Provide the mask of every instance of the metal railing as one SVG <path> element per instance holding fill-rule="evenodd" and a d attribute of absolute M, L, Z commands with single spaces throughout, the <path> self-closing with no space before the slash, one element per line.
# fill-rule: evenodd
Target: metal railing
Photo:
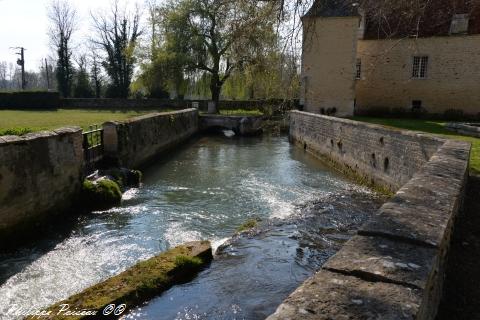
<path fill-rule="evenodd" d="M 103 132 L 103 128 L 97 125 L 93 125 L 89 127 L 88 131 L 83 132 L 83 146 L 85 162 L 85 168 L 88 174 L 89 173 L 95 170 L 95 167 L 98 162 L 103 159 L 104 149 Z"/>

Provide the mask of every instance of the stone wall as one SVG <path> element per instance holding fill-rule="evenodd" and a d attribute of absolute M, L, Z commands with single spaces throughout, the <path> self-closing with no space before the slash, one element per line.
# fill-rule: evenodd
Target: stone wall
<path fill-rule="evenodd" d="M 290 135 L 294 142 L 300 144 L 307 150 L 321 157 L 334 161 L 337 166 L 344 171 L 355 174 L 370 184 L 374 184 L 395 192 L 413 177 L 415 173 L 425 164 L 444 141 L 426 134 L 390 129 L 380 126 L 343 119 L 296 111 L 291 111 L 290 116 Z"/>
<path fill-rule="evenodd" d="M 75 109 L 104 109 L 127 110 L 143 109 L 145 110 L 178 109 L 193 108 L 198 105 L 199 110 L 207 111 L 208 100 L 183 100 L 161 99 L 134 99 L 84 98 L 68 98 L 66 99 L 61 99 L 60 103 L 62 108 Z M 219 105 L 220 109 L 229 110 L 234 109 L 255 110 L 259 109 L 268 112 L 278 112 L 292 109 L 298 106 L 298 100 L 268 99 L 266 100 L 220 100 Z"/>
<path fill-rule="evenodd" d="M 362 63 L 362 78 L 356 82 L 356 113 L 363 114 L 382 108 L 388 108 L 394 112 L 411 111 L 412 100 L 420 100 L 425 111 L 432 114 L 441 114 L 450 109 L 462 110 L 466 114 L 477 116 L 480 110 L 480 91 L 477 86 L 480 81 L 480 35 L 470 35 L 466 36 L 450 36 L 423 38 L 413 38 L 382 40 L 362 40 L 358 42 L 358 56 Z M 427 77 L 423 79 L 412 79 L 413 59 L 414 55 L 428 56 L 428 64 Z"/>
<path fill-rule="evenodd" d="M 60 214 L 70 207 L 81 186 L 83 170 L 82 132 L 80 128 L 73 127 L 47 132 L 32 133 L 21 137 L 15 136 L 0 136 L 0 243 L 12 236 L 27 237 L 29 233 L 21 233 L 29 231 L 38 223 L 56 214 Z"/>
<path fill-rule="evenodd" d="M 198 132 L 198 110 L 194 109 L 185 109 L 187 110 L 163 113 L 154 113 L 134 118 L 121 122 L 108 122 L 103 125 L 104 131 L 105 156 L 117 159 L 121 165 L 130 168 L 137 168 L 145 166 L 163 151 L 186 140 Z"/>
<path fill-rule="evenodd" d="M 189 101 L 162 99 L 132 99 L 110 98 L 68 98 L 61 100 L 62 108 L 79 109 L 113 109 L 117 110 L 152 109 L 183 109 L 189 107 Z"/>
<path fill-rule="evenodd" d="M 464 191 L 468 177 L 468 168 L 471 144 L 464 142 L 438 139 L 417 134 L 391 130 L 356 122 L 294 112 L 292 116 L 292 139 L 297 142 L 310 141 L 310 150 L 349 167 L 352 157 L 356 157 L 360 165 L 359 170 L 365 170 L 365 160 L 368 154 L 378 150 L 379 136 L 383 137 L 383 152 L 390 154 L 391 163 L 390 172 L 399 170 L 398 179 L 407 180 L 400 188 L 393 198 L 382 206 L 374 217 L 364 225 L 352 239 L 315 274 L 286 299 L 269 319 L 435 319 L 442 291 L 445 263 L 454 223 L 462 205 Z M 324 139 L 345 139 L 349 142 L 346 151 L 329 149 Z M 385 181 L 392 187 L 391 179 L 394 173 L 383 173 L 376 176 L 379 181 Z M 303 124 L 312 131 L 302 131 L 298 128 Z M 352 141 L 354 135 L 358 136 L 356 145 Z M 402 149 L 400 143 L 403 135 L 404 140 Z M 395 157 L 403 160 L 394 162 Z"/>
<path fill-rule="evenodd" d="M 305 111 L 320 113 L 333 113 L 332 109 L 335 108 L 337 116 L 353 115 L 355 94 L 355 73 L 357 38 L 357 33 L 359 22 L 359 17 L 337 17 L 333 18 L 309 17 L 303 17 L 304 42 L 302 56 L 302 78 L 301 101 Z"/>

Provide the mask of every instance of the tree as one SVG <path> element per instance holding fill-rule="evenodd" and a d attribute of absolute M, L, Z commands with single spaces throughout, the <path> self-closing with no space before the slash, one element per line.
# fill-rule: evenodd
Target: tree
<path fill-rule="evenodd" d="M 50 40 L 56 51 L 57 55 L 57 59 L 56 76 L 60 93 L 65 97 L 69 97 L 71 94 L 72 83 L 74 74 L 74 69 L 72 63 L 71 37 L 75 29 L 77 21 L 77 17 L 76 10 L 72 7 L 70 3 L 64 0 L 53 0 L 50 5 L 48 16 L 50 20 L 50 24 L 49 34 Z"/>
<path fill-rule="evenodd" d="M 161 14 L 163 29 L 165 34 L 164 51 L 175 55 L 170 64 L 187 72 L 209 73 L 211 96 L 215 106 L 214 112 L 219 112 L 217 107 L 223 85 L 233 72 L 249 64 L 262 54 L 267 43 L 263 37 L 266 32 L 271 33 L 274 28 L 275 5 L 270 2 L 251 0 L 179 0 L 166 4 L 161 9 Z M 175 76 L 181 76 L 176 80 L 181 80 L 184 72 L 175 72 Z"/>
<path fill-rule="evenodd" d="M 76 82 L 74 88 L 74 97 L 79 98 L 93 98 L 94 94 L 90 81 L 88 71 L 87 72 L 88 64 L 87 57 L 84 53 L 77 58 L 78 70 L 76 74 Z"/>
<path fill-rule="evenodd" d="M 138 7 L 131 15 L 124 9 L 120 8 L 117 0 L 113 5 L 110 15 L 92 15 L 94 23 L 94 27 L 97 33 L 96 37 L 92 39 L 92 43 L 104 52 L 104 59 L 102 65 L 110 79 L 108 91 L 108 96 L 126 98 L 130 95 L 130 85 L 132 81 L 136 59 L 134 53 L 138 39 L 142 32 L 140 29 L 140 16 Z"/>
<path fill-rule="evenodd" d="M 2 61 L 1 63 L 0 61 L 0 89 L 6 89 L 7 87 L 7 63 L 6 61 Z"/>
<path fill-rule="evenodd" d="M 91 75 L 91 79 L 93 83 L 95 98 L 100 98 L 103 85 L 103 78 L 101 72 L 101 68 L 100 64 L 98 60 L 99 60 L 95 52 L 92 54 Z"/>

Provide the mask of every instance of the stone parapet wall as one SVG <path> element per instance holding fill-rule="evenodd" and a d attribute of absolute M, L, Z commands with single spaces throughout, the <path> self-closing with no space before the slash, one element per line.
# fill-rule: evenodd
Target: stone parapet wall
<path fill-rule="evenodd" d="M 301 145 L 307 150 L 325 159 L 333 161 L 335 165 L 344 171 L 355 174 L 369 184 L 375 184 L 393 192 L 395 192 L 413 177 L 412 176 L 423 166 L 443 143 L 443 140 L 427 134 L 391 129 L 385 127 L 343 119 L 296 111 L 291 111 L 290 116 L 290 136 L 293 142 Z"/>
<path fill-rule="evenodd" d="M 198 107 L 198 110 L 207 111 L 208 107 L 208 100 L 189 100 L 167 99 L 156 99 L 152 98 L 144 99 L 99 98 L 65 98 L 60 101 L 61 108 L 74 109 L 104 109 L 127 110 L 142 110 L 182 109 Z M 226 110 L 242 109 L 247 110 L 262 110 L 266 112 L 276 112 L 290 110 L 299 106 L 298 100 L 268 99 L 262 100 L 223 100 L 219 101 L 219 108 Z"/>
<path fill-rule="evenodd" d="M 338 253 L 327 261 L 322 269 L 304 283 L 282 303 L 269 320 L 288 319 L 435 319 L 442 292 L 445 263 L 455 220 L 460 211 L 467 180 L 471 144 L 464 142 L 425 137 L 418 135 L 418 141 L 412 140 L 415 134 L 392 130 L 388 135 L 388 129 L 356 122 L 299 113 L 293 113 L 291 120 L 298 127 L 290 133 L 295 141 L 318 141 L 312 148 L 316 148 L 315 152 L 339 162 L 344 161 L 349 164 L 352 153 L 362 162 L 362 154 L 377 149 L 377 134 L 381 133 L 385 140 L 390 139 L 400 140 L 404 136 L 404 151 L 414 153 L 416 149 L 427 150 L 417 163 L 402 161 L 404 167 L 411 163 L 411 170 L 400 167 L 401 173 L 397 176 L 407 179 L 410 172 L 412 176 L 398 191 L 393 198 L 382 206 L 379 210 Z M 332 155 L 332 150 L 323 147 L 322 139 L 328 134 L 317 134 L 324 129 L 333 138 L 347 137 L 350 141 L 353 133 L 361 137 L 372 137 L 357 145 L 350 144 L 347 154 L 341 157 Z M 385 144 L 387 151 L 398 157 L 402 157 L 395 144 Z M 309 132 L 297 129 L 301 123 L 307 123 L 317 129 Z M 378 180 L 390 181 L 389 175 L 379 175 Z M 433 150 L 435 143 L 439 148 Z M 391 167 L 392 172 L 398 167 Z"/>
<path fill-rule="evenodd" d="M 78 109 L 111 109 L 120 110 L 124 109 L 126 110 L 145 109 L 183 109 L 189 106 L 189 101 L 162 99 L 133 99 L 111 98 L 67 98 L 61 100 L 61 108 Z"/>
<path fill-rule="evenodd" d="M 144 166 L 158 156 L 161 152 L 186 140 L 198 132 L 199 128 L 198 121 L 198 109 L 185 109 L 187 110 L 163 113 L 154 113 L 120 122 L 108 122 L 103 125 L 104 131 L 104 144 L 106 156 L 117 159 L 122 166 L 130 168 L 139 168 Z"/>
<path fill-rule="evenodd" d="M 71 127 L 48 132 L 31 133 L 21 137 L 15 136 L 0 136 L 0 239 L 6 239 L 12 236 L 25 237 L 29 234 L 22 234 L 22 230 L 31 230 L 37 223 L 63 212 L 71 206 L 81 187 L 83 170 L 82 128 Z"/>

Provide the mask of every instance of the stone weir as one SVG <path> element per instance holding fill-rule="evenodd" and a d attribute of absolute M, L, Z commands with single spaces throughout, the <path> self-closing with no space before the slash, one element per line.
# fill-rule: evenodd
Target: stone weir
<path fill-rule="evenodd" d="M 262 116 L 234 116 L 212 115 L 200 115 L 199 120 L 200 124 L 199 125 L 201 131 L 229 130 L 235 131 L 235 134 L 243 136 L 254 135 L 258 134 L 262 132 L 263 118 Z"/>
<path fill-rule="evenodd" d="M 327 261 L 320 271 L 306 281 L 281 304 L 269 320 L 288 319 L 435 319 L 442 291 L 446 258 L 455 220 L 461 209 L 468 173 L 469 157 L 471 147 L 469 143 L 443 139 L 420 133 L 403 131 L 342 119 L 295 111 L 291 113 L 290 139 L 309 151 L 332 162 L 340 169 L 377 186 L 396 193 L 358 232 L 338 253 Z"/>

